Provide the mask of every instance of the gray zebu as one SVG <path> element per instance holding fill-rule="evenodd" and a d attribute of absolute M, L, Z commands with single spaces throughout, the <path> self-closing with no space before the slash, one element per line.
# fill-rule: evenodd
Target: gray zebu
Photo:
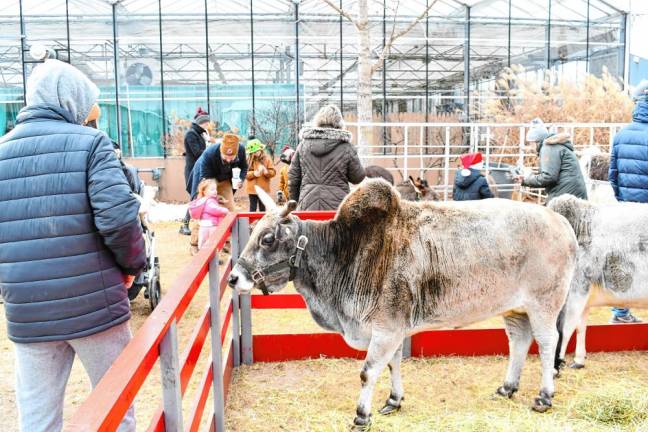
<path fill-rule="evenodd" d="M 424 329 L 462 326 L 500 314 L 504 316 L 510 349 L 509 365 L 504 383 L 496 393 L 509 398 L 517 391 L 521 370 L 534 336 L 539 345 L 542 367 L 542 386 L 533 406 L 538 411 L 549 409 L 554 392 L 553 367 L 558 335 L 556 322 L 567 293 L 573 272 L 577 243 L 572 229 L 564 218 L 544 207 L 505 200 L 443 203 L 405 202 L 385 180 L 366 180 L 342 201 L 334 220 L 325 222 L 302 221 L 290 213 L 297 205 L 293 202 L 280 209 L 273 208 L 272 200 L 259 189 L 259 194 L 270 210 L 258 223 L 230 276 L 229 285 L 244 294 L 256 287 L 268 292 L 278 292 L 292 279 L 297 291 L 302 294 L 315 321 L 325 329 L 340 332 L 351 347 L 368 351 L 360 376 L 362 385 L 354 423 L 358 426 L 368 425 L 372 392 L 379 374 L 388 364 L 391 372 L 391 393 L 380 413 L 386 414 L 399 409 L 403 396 L 400 372 L 403 338 Z"/>
<path fill-rule="evenodd" d="M 648 237 L 645 233 L 645 228 L 648 224 L 648 205 L 635 203 L 619 203 L 607 205 L 596 205 L 569 195 L 565 195 L 550 201 L 549 207 L 566 218 L 574 229 L 579 245 L 576 268 L 572 285 L 566 301 L 564 315 L 561 319 L 563 338 L 559 353 L 557 366 L 563 365 L 568 341 L 576 328 L 577 332 L 576 347 L 573 368 L 583 368 L 586 354 L 585 340 L 587 319 L 590 307 L 601 306 L 634 307 L 648 307 Z"/>

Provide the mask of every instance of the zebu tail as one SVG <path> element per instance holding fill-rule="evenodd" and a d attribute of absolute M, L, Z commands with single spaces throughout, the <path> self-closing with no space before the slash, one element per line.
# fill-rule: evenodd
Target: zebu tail
<path fill-rule="evenodd" d="M 554 367 L 556 374 L 563 368 L 565 363 L 564 359 L 561 359 L 560 356 L 564 335 L 564 328 L 566 311 L 567 303 L 567 298 L 558 316 L 556 325 L 558 333 L 558 341 L 556 347 L 554 363 Z"/>

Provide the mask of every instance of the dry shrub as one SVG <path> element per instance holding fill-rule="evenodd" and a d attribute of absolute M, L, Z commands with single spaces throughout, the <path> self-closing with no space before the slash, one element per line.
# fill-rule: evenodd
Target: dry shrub
<path fill-rule="evenodd" d="M 577 83 L 559 80 L 556 73 L 546 70 L 543 82 L 526 78 L 524 68 L 518 64 L 509 68 L 505 68 L 496 82 L 495 91 L 491 95 L 500 99 L 489 99 L 483 107 L 486 117 L 491 121 L 499 123 L 528 123 L 537 116 L 547 123 L 625 123 L 631 121 L 633 104 L 627 93 L 622 90 L 620 82 L 604 68 L 601 79 L 593 75 L 588 75 L 581 82 Z M 607 149 L 609 142 L 609 130 L 605 128 L 595 129 L 593 140 L 595 144 Z M 573 139 L 575 146 L 590 144 L 590 132 L 586 129 L 575 129 Z M 517 128 L 509 131 L 508 143 L 517 143 L 519 139 Z M 498 136 L 499 140 L 503 142 L 504 137 Z"/>

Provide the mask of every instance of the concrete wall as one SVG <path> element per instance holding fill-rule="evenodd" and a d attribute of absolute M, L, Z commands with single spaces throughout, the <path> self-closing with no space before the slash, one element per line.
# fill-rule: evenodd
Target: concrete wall
<path fill-rule="evenodd" d="M 185 162 L 184 157 L 170 157 L 166 158 L 124 158 L 124 162 L 140 169 L 161 168 L 161 177 L 159 181 L 159 190 L 157 199 L 164 202 L 172 202 L 179 203 L 188 201 L 189 197 L 185 190 L 184 170 Z M 157 185 L 152 179 L 151 173 L 141 171 L 140 176 L 147 185 Z"/>

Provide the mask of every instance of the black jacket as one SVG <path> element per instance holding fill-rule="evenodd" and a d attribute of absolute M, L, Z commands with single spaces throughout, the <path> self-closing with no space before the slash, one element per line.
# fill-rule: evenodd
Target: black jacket
<path fill-rule="evenodd" d="M 476 200 L 491 198 L 495 197 L 494 196 L 490 189 L 486 178 L 481 174 L 479 170 L 474 169 L 470 169 L 470 174 L 467 176 L 462 176 L 461 169 L 456 173 L 452 199 L 455 201 Z"/>
<path fill-rule="evenodd" d="M 140 203 L 132 194 L 110 140 L 103 132 L 76 124 L 72 115 L 62 108 L 46 105 L 34 105 L 21 110 L 16 128 L 0 140 L 0 288 L 4 297 L 9 339 L 22 343 L 67 340 L 92 335 L 128 320 L 130 316 L 129 301 L 122 274 L 137 275 L 145 265 L 144 243 L 138 212 Z"/>
<path fill-rule="evenodd" d="M 191 128 L 187 132 L 184 139 L 185 155 L 185 164 L 184 175 L 186 184 L 188 184 L 191 177 L 191 172 L 196 162 L 200 157 L 206 148 L 206 142 L 202 135 L 206 131 L 198 125 L 192 122 Z"/>
<path fill-rule="evenodd" d="M 244 146 L 240 143 L 237 157 L 232 163 L 228 164 L 223 162 L 220 151 L 220 145 L 213 145 L 206 149 L 196 163 L 191 174 L 191 181 L 187 185 L 187 192 L 191 194 L 192 200 L 196 195 L 198 186 L 201 180 L 210 178 L 219 182 L 232 179 L 232 169 L 236 167 L 241 170 L 240 179 L 245 180 L 248 169 L 248 165 Z"/>

